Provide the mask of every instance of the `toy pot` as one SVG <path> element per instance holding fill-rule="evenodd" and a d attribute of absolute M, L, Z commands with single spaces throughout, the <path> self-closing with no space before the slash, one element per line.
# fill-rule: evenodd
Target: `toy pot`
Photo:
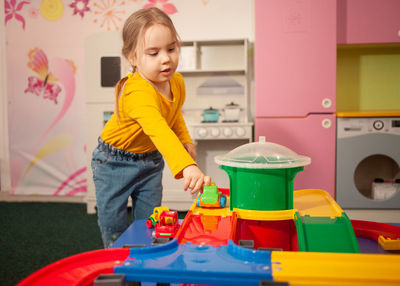
<path fill-rule="evenodd" d="M 219 118 L 219 114 L 220 114 L 218 109 L 214 109 L 211 107 L 208 109 L 203 110 L 202 114 L 203 120 L 203 122 L 218 122 Z"/>
<path fill-rule="evenodd" d="M 227 121 L 235 122 L 239 121 L 240 115 L 240 109 L 239 105 L 232 102 L 230 104 L 226 105 L 224 109 L 223 108 L 224 116 L 224 120 Z"/>

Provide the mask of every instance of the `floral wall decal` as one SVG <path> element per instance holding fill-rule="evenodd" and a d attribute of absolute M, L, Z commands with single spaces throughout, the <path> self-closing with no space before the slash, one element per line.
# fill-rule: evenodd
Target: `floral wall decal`
<path fill-rule="evenodd" d="M 166 13 L 170 15 L 176 13 L 177 11 L 177 10 L 174 4 L 168 3 L 167 4 L 168 0 L 147 0 L 150 2 L 143 7 L 145 8 L 156 7 L 162 10 Z"/>
<path fill-rule="evenodd" d="M 100 23 L 100 28 L 106 28 L 107 31 L 114 30 L 120 30 L 120 24 L 124 20 L 125 16 L 125 10 L 124 6 L 126 3 L 125 1 L 109 0 L 99 0 L 93 4 L 94 8 L 94 13 L 97 17 L 92 21 L 95 23 Z"/>
<path fill-rule="evenodd" d="M 39 9 L 34 7 L 30 7 L 28 13 L 29 17 L 33 19 L 38 19 L 40 14 L 40 13 Z"/>
<path fill-rule="evenodd" d="M 61 58 L 52 58 L 50 62 L 43 50 L 39 48 L 33 48 L 28 53 L 28 68 L 36 73 L 29 82 L 29 85 L 25 92 L 31 92 L 39 95 L 43 94 L 43 98 L 52 100 L 56 105 L 47 109 L 50 113 L 43 114 L 43 111 L 36 111 L 42 116 L 46 118 L 45 123 L 37 130 L 33 131 L 36 135 L 37 140 L 30 140 L 24 151 L 20 150 L 15 154 L 19 155 L 12 160 L 11 164 L 19 170 L 13 172 L 13 182 L 11 194 L 32 194 L 28 187 L 33 182 L 40 185 L 43 180 L 52 181 L 53 186 L 56 185 L 52 190 L 52 195 L 72 195 L 81 194 L 86 192 L 85 167 L 76 166 L 72 161 L 71 156 L 65 155 L 62 170 L 62 172 L 56 168 L 57 164 L 51 159 L 57 156 L 59 157 L 68 152 L 74 153 L 73 146 L 76 139 L 70 129 L 66 130 L 57 126 L 66 115 L 70 108 L 75 97 L 76 81 L 75 79 L 76 67 L 72 60 Z M 39 106 L 46 110 L 45 102 L 31 102 L 31 106 Z M 60 105 L 57 105 L 58 93 L 62 94 Z M 57 90 L 57 95 L 51 93 Z M 25 164 L 18 161 L 25 161 Z"/>
<path fill-rule="evenodd" d="M 89 0 L 75 0 L 68 6 L 72 8 L 73 8 L 73 15 L 79 14 L 83 19 L 85 12 L 87 12 L 91 11 L 89 7 L 88 8 L 89 2 Z"/>
<path fill-rule="evenodd" d="M 40 11 L 43 17 L 48 20 L 51 21 L 55 21 L 59 19 L 63 16 L 64 12 L 64 6 L 62 1 L 60 0 L 42 0 L 40 7 Z"/>
<path fill-rule="evenodd" d="M 5 0 L 4 4 L 5 6 L 5 25 L 9 21 L 14 18 L 22 23 L 22 28 L 25 29 L 25 20 L 23 16 L 20 13 L 23 8 L 24 5 L 29 4 L 30 4 L 30 1 L 25 1 L 9 0 Z"/>

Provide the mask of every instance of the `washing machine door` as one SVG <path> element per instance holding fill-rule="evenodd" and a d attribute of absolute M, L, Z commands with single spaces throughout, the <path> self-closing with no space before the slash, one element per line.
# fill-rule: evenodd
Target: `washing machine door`
<path fill-rule="evenodd" d="M 342 208 L 349 208 L 400 209 L 400 182 L 395 180 L 400 178 L 400 134 L 376 133 L 369 133 L 356 136 L 350 136 L 343 138 L 338 137 L 337 142 L 336 200 Z"/>

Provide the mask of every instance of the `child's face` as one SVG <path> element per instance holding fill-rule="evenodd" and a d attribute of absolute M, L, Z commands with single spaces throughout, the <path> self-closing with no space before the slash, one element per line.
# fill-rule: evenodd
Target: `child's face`
<path fill-rule="evenodd" d="M 134 60 L 137 70 L 143 76 L 161 90 L 169 80 L 177 69 L 179 58 L 179 47 L 175 37 L 174 37 L 169 28 L 163 25 L 155 24 L 146 30 L 144 37 L 144 41 L 143 46 L 139 46 Z"/>

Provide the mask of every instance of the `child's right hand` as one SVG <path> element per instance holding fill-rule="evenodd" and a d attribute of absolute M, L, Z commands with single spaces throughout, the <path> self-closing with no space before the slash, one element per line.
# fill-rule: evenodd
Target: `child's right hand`
<path fill-rule="evenodd" d="M 205 176 L 199 168 L 195 165 L 190 165 L 183 169 L 184 185 L 184 190 L 186 191 L 189 189 L 192 195 L 193 194 L 202 190 L 204 184 L 205 185 L 210 185 L 211 183 L 211 177 L 209 176 Z"/>

